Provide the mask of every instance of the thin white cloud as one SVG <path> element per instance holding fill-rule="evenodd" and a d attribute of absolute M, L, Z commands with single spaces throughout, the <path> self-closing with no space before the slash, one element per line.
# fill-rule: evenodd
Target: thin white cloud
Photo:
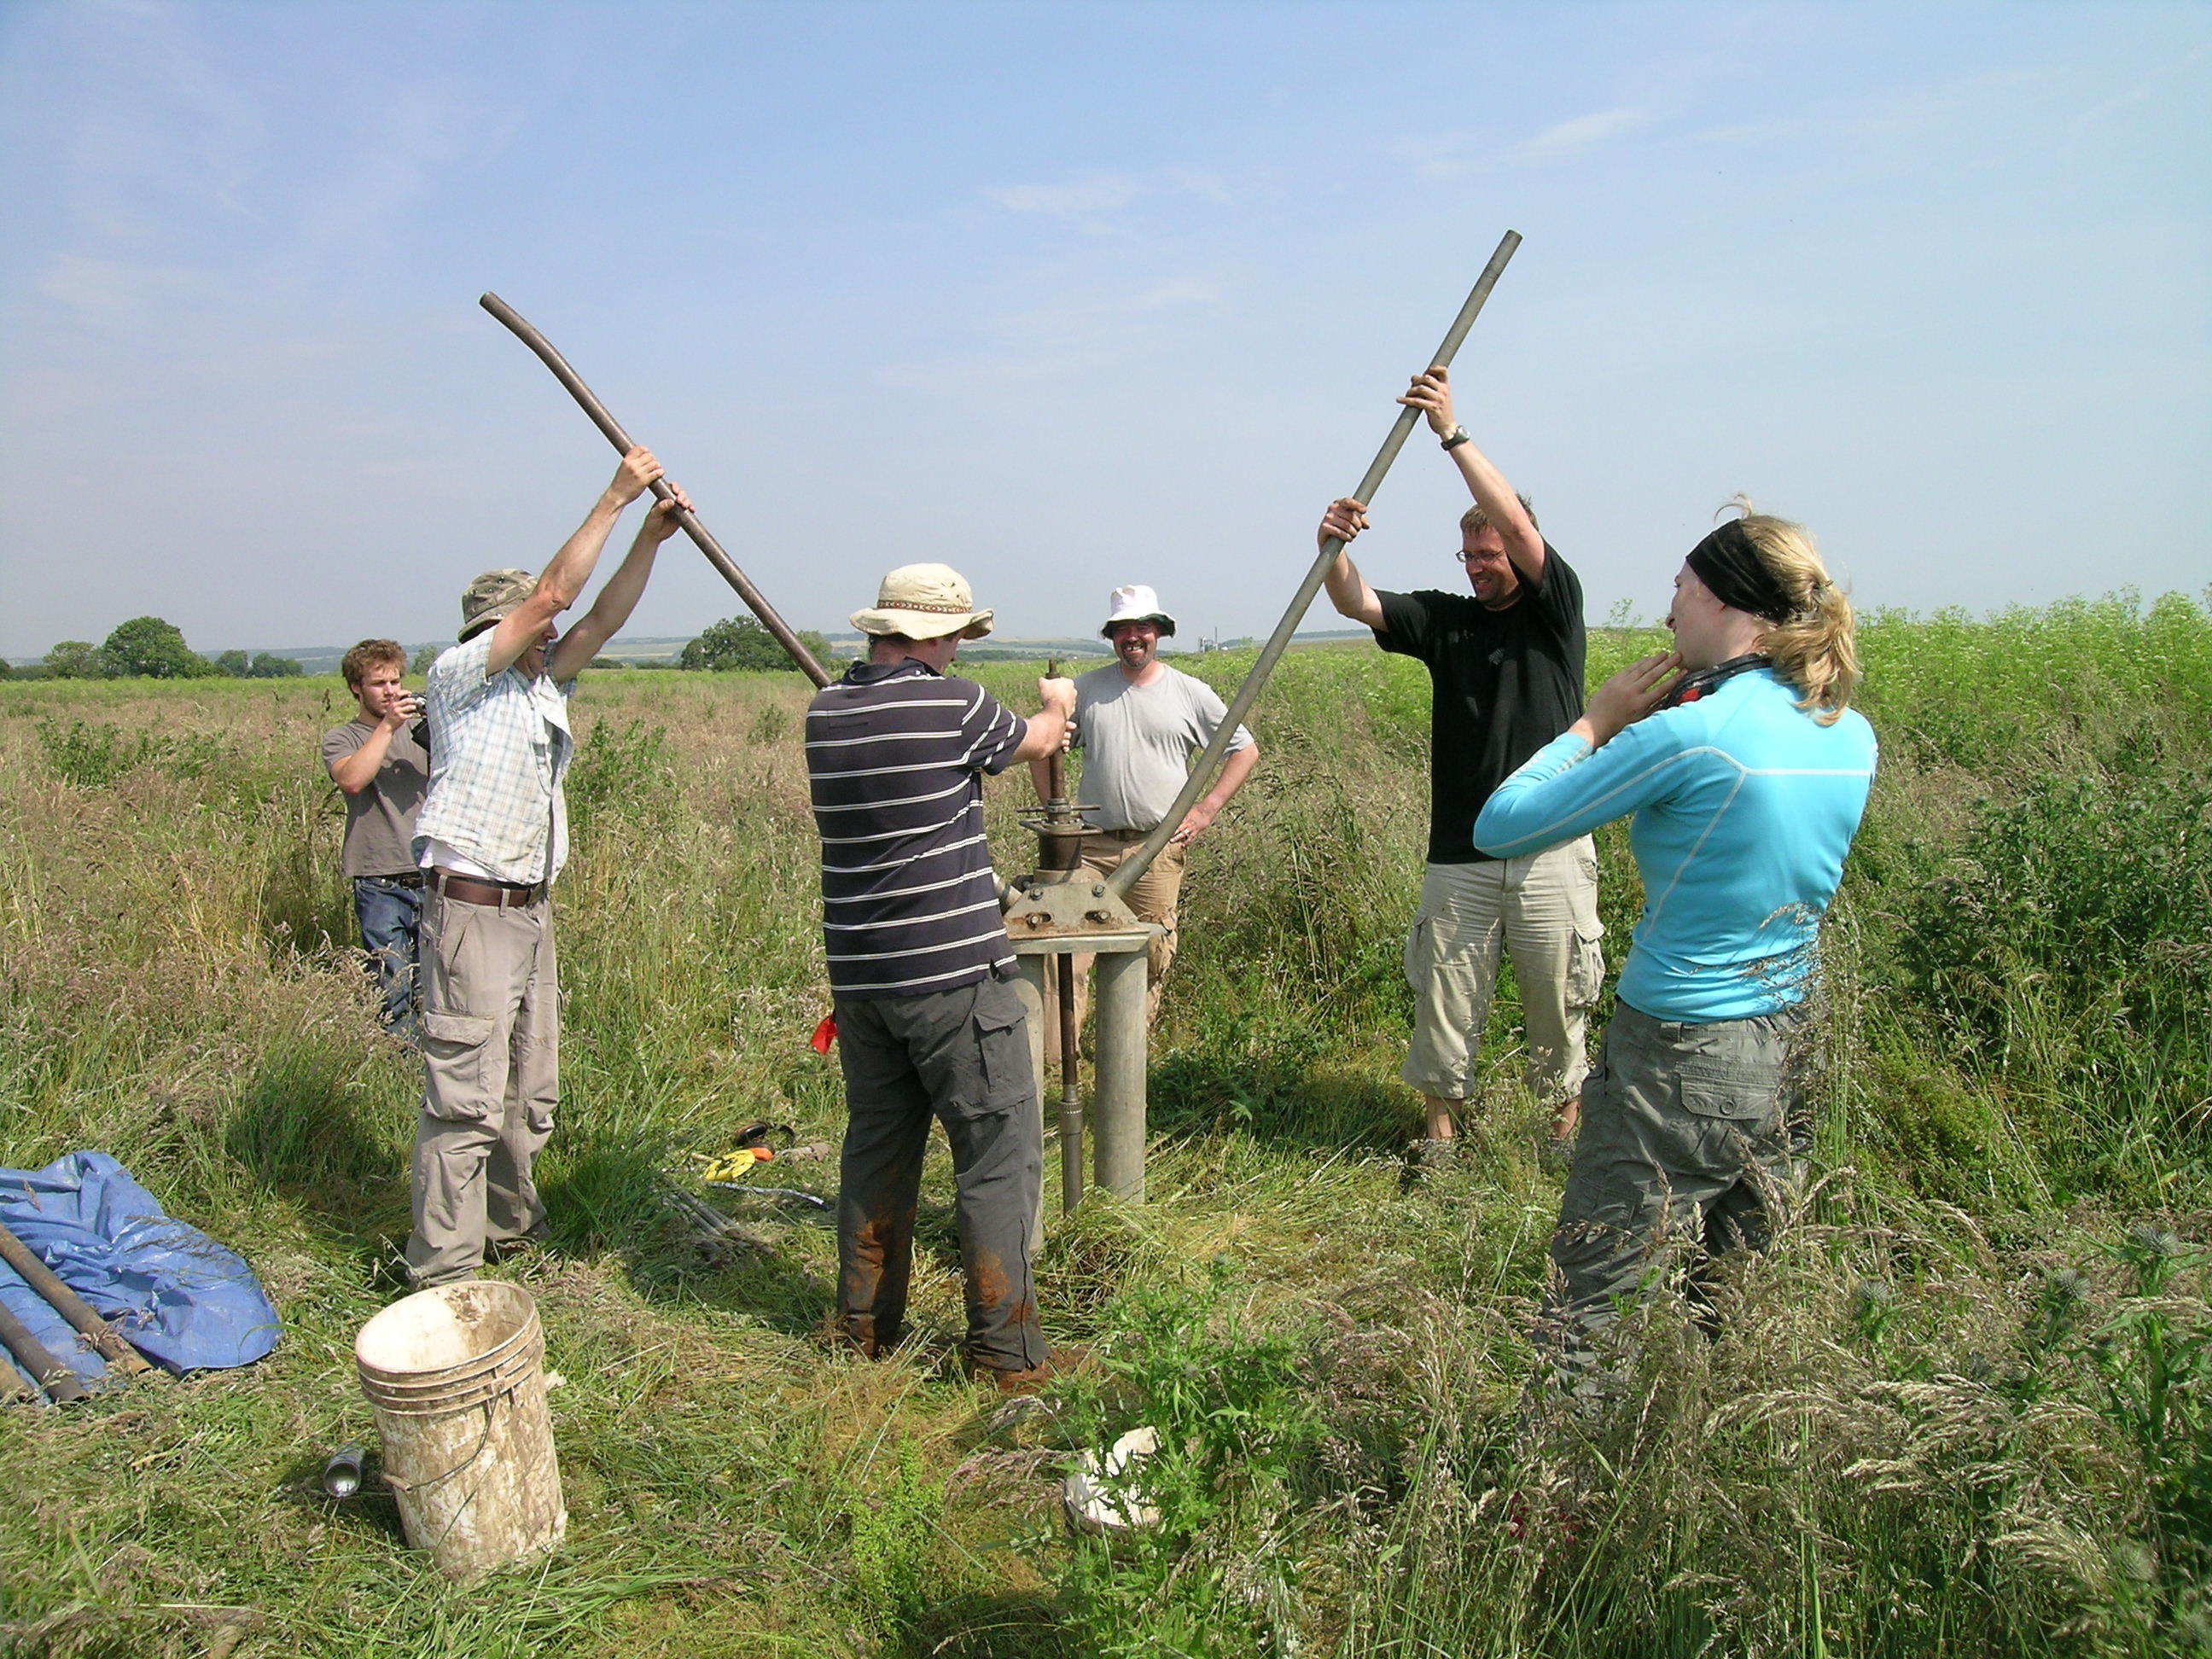
<path fill-rule="evenodd" d="M 149 295 L 159 290 L 173 290 L 190 282 L 187 273 L 173 268 L 143 265 L 122 260 L 95 258 L 64 252 L 51 258 L 36 278 L 35 289 L 41 296 L 86 317 L 118 318 L 137 312 Z"/>
<path fill-rule="evenodd" d="M 1011 211 L 1068 220 L 1091 219 L 1123 209 L 1151 192 L 1151 188 L 1135 179 L 1121 173 L 1100 173 L 1079 180 L 1060 185 L 1018 185 L 986 188 L 985 197 Z"/>
<path fill-rule="evenodd" d="M 1506 153 L 1509 161 L 1546 161 L 1582 154 L 1647 123 L 1651 118 L 1650 111 L 1638 107 L 1624 107 L 1580 117 L 1556 125 L 1513 147 Z"/>

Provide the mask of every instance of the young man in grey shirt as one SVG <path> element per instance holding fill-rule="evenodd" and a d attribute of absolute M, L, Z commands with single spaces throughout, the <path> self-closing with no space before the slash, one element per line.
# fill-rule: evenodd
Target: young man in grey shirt
<path fill-rule="evenodd" d="M 1158 660 L 1159 641 L 1175 633 L 1176 624 L 1150 586 L 1133 585 L 1115 589 L 1102 635 L 1114 646 L 1115 662 L 1077 678 L 1076 731 L 1070 742 L 1086 754 L 1078 801 L 1092 831 L 1083 841 L 1080 862 L 1103 878 L 1115 871 L 1161 822 L 1187 781 L 1191 759 L 1210 742 L 1226 713 L 1225 703 L 1209 685 Z M 1239 726 L 1218 780 L 1187 813 L 1168 843 L 1126 896 L 1139 918 L 1162 927 L 1148 953 L 1147 1017 L 1156 1019 L 1163 981 L 1176 951 L 1179 898 L 1187 848 L 1207 829 L 1254 770 L 1260 753 L 1249 731 Z M 1030 772 L 1041 800 L 1048 798 L 1048 761 L 1032 761 Z M 1074 957 L 1079 996 L 1091 957 Z M 1048 1021 L 1048 1048 L 1057 1051 L 1057 1024 Z"/>
<path fill-rule="evenodd" d="M 343 659 L 342 672 L 360 707 L 355 719 L 324 734 L 320 752 L 326 771 L 347 799 L 343 869 L 353 886 L 356 912 L 369 968 L 380 989 L 382 1025 L 411 1044 L 416 1038 L 416 962 L 422 878 L 411 848 L 414 822 L 428 781 L 429 758 L 410 728 L 421 714 L 421 705 L 401 684 L 408 659 L 396 641 L 373 638 L 358 642 Z"/>

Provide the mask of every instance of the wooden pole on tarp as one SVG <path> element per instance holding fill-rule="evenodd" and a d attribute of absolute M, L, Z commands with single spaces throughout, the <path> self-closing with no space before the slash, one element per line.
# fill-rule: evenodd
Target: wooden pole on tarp
<path fill-rule="evenodd" d="M 51 1270 L 11 1230 L 0 1224 L 0 1257 L 40 1296 L 84 1337 L 106 1362 L 128 1376 L 143 1373 L 152 1369 L 117 1331 Z"/>

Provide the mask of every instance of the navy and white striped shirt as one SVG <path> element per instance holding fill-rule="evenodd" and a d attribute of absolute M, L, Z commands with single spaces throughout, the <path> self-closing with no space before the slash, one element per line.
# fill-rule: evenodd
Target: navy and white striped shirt
<path fill-rule="evenodd" d="M 980 775 L 1002 772 L 1024 738 L 1027 725 L 975 683 L 943 677 L 915 659 L 893 663 L 856 662 L 842 679 L 817 693 L 808 710 L 805 735 L 812 805 L 822 842 L 825 939 L 833 995 L 863 999 L 917 995 L 957 988 L 1015 964 L 1001 917 L 985 835 Z"/>

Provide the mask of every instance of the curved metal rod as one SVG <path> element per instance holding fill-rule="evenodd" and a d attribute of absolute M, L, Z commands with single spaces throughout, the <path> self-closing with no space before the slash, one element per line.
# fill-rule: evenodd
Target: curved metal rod
<path fill-rule="evenodd" d="M 676 514 L 677 522 L 795 663 L 818 688 L 830 683 L 830 676 L 692 512 L 680 509 Z M 635 446 L 631 439 L 569 365 L 532 325 L 495 295 L 487 292 L 480 297 L 480 305 L 520 338 L 550 369 L 617 451 L 624 453 Z M 650 487 L 656 498 L 667 501 L 672 490 L 665 480 L 658 480 Z"/>
<path fill-rule="evenodd" d="M 1167 843 L 1194 802 L 1212 781 L 1225 757 L 1231 738 L 1267 680 L 1344 547 L 1342 540 L 1332 537 L 1325 543 L 1193 769 L 1170 809 L 1141 844 L 1107 879 L 1116 896 L 1124 896 Z M 1440 345 L 1425 366 L 1449 365 L 1480 312 L 1500 274 L 1522 240 L 1517 232 L 1507 230 Z M 1417 409 L 1403 407 L 1353 496 L 1367 506 L 1420 415 Z"/>

